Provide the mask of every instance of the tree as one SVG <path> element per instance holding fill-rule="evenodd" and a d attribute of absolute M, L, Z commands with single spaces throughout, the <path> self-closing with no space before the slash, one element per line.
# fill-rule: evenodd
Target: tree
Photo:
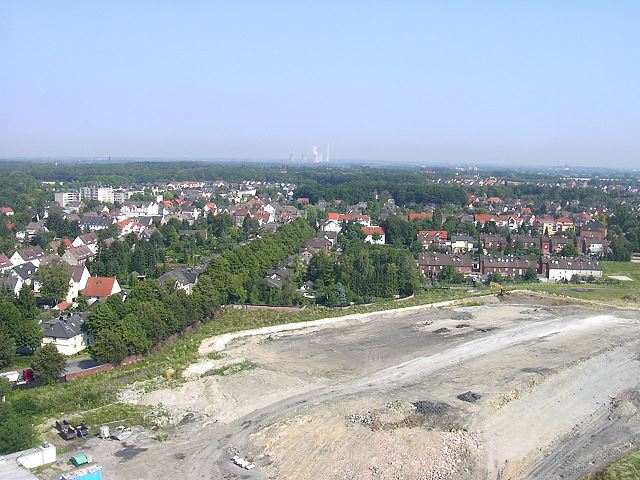
<path fill-rule="evenodd" d="M 11 382 L 5 377 L 0 377 L 0 408 L 2 408 L 2 404 L 4 404 L 9 396 L 13 390 Z M 0 419 L 0 425 L 2 422 Z"/>
<path fill-rule="evenodd" d="M 564 257 L 575 257 L 579 255 L 580 253 L 575 245 L 571 243 L 566 243 L 563 247 L 560 252 L 560 255 Z"/>
<path fill-rule="evenodd" d="M 487 279 L 487 283 L 489 284 L 494 283 L 498 283 L 498 284 L 502 283 L 504 279 L 503 278 L 501 274 L 497 272 L 492 272 L 488 274 Z"/>
<path fill-rule="evenodd" d="M 14 339 L 9 336 L 3 327 L 0 326 L 0 368 L 4 368 L 10 366 L 13 362 L 15 356 L 16 350 L 16 345 Z"/>
<path fill-rule="evenodd" d="M 34 373 L 43 383 L 48 384 L 55 383 L 60 376 L 64 373 L 66 365 L 66 360 L 64 355 L 60 353 L 52 343 L 47 343 L 36 350 L 31 363 L 31 368 L 33 369 Z"/>
<path fill-rule="evenodd" d="M 41 285 L 40 293 L 45 300 L 50 303 L 57 303 L 66 297 L 69 290 L 70 268 L 67 263 L 60 260 L 55 260 L 45 265 L 40 267 L 36 274 L 36 279 L 40 281 Z"/>
<path fill-rule="evenodd" d="M 85 311 L 88 307 L 88 301 L 87 297 L 83 295 L 79 295 L 76 299 L 77 307 L 76 307 L 78 311 Z"/>
<path fill-rule="evenodd" d="M 107 329 L 101 331 L 99 335 L 90 347 L 90 353 L 92 358 L 97 361 L 102 362 L 120 363 L 127 355 L 127 347 L 121 335 L 113 330 Z"/>
<path fill-rule="evenodd" d="M 127 348 L 128 354 L 138 354 L 147 352 L 151 346 L 151 342 L 148 337 L 143 325 L 137 316 L 132 314 L 129 314 L 122 319 L 115 328 L 115 332 L 119 333 Z"/>
<path fill-rule="evenodd" d="M 34 446 L 36 439 L 36 434 L 29 418 L 5 412 L 9 414 L 0 423 L 0 454 L 6 454 L 30 448 Z"/>
<path fill-rule="evenodd" d="M 109 303 L 105 302 L 104 303 L 100 303 L 92 309 L 87 318 L 85 325 L 89 331 L 96 335 L 103 329 L 110 329 L 114 328 L 118 320 L 118 316 Z"/>
<path fill-rule="evenodd" d="M 43 330 L 37 322 L 36 320 L 22 320 L 18 325 L 14 333 L 15 342 L 17 347 L 29 349 L 33 351 L 40 346 L 43 334 Z"/>
<path fill-rule="evenodd" d="M 440 280 L 445 283 L 458 284 L 464 283 L 464 274 L 456 269 L 453 265 L 446 265 L 441 271 L 439 275 Z"/>
<path fill-rule="evenodd" d="M 259 224 L 257 220 L 253 218 L 248 214 L 244 217 L 242 227 L 243 231 L 247 234 L 251 234 L 256 232 L 259 228 Z"/>
<path fill-rule="evenodd" d="M 537 282 L 538 280 L 537 273 L 535 269 L 530 267 L 529 269 L 528 267 L 523 276 L 523 280 L 530 282 Z"/>
<path fill-rule="evenodd" d="M 37 309 L 35 297 L 33 290 L 28 284 L 23 284 L 16 301 L 16 305 L 22 314 L 25 319 L 35 319 L 37 313 Z"/>

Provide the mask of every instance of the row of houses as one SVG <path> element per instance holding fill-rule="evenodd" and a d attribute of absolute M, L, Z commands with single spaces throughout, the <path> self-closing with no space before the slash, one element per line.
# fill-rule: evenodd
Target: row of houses
<path fill-rule="evenodd" d="M 477 275 L 485 276 L 494 273 L 509 277 L 517 277 L 524 276 L 527 271 L 532 269 L 541 277 L 551 282 L 570 281 L 574 276 L 597 277 L 602 277 L 602 267 L 599 262 L 587 257 L 544 257 L 539 261 L 531 256 L 521 255 L 497 255 L 487 254 L 480 255 L 478 261 L 474 261 L 469 253 L 448 253 L 426 252 L 419 255 L 417 263 L 419 272 L 424 276 L 430 279 L 437 279 L 444 268 L 450 266 L 466 276 Z"/>
<path fill-rule="evenodd" d="M 544 253 L 559 253 L 568 245 L 575 246 L 578 251 L 586 255 L 606 255 L 609 251 L 608 240 L 591 235 L 572 237 L 550 236 L 537 236 L 513 234 L 508 237 L 500 235 L 480 234 L 478 243 L 469 235 L 454 235 L 450 237 L 446 230 L 424 230 L 417 233 L 417 241 L 425 250 L 438 248 L 439 249 L 445 248 L 450 250 L 454 253 L 473 252 L 479 244 L 484 250 L 498 249 L 503 251 L 507 246 L 519 244 L 525 249 L 538 250 Z"/>

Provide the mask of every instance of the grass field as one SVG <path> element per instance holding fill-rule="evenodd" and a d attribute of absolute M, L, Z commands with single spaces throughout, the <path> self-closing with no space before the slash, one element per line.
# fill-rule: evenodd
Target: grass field
<path fill-rule="evenodd" d="M 635 450 L 617 461 L 612 463 L 604 469 L 596 473 L 586 476 L 583 480 L 635 480 L 640 479 L 640 450 Z"/>
<path fill-rule="evenodd" d="M 607 303 L 618 306 L 625 306 L 640 307 L 640 264 L 624 262 L 602 262 L 603 268 L 603 280 L 613 276 L 628 276 L 632 281 L 612 281 L 612 283 L 594 284 L 519 284 L 506 286 L 507 289 L 527 288 L 532 290 L 563 295 L 570 297 Z"/>

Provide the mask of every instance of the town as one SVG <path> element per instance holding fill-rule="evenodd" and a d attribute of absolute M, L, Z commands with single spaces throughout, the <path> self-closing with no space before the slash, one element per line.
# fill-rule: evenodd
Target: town
<path fill-rule="evenodd" d="M 519 289 L 581 297 L 613 291 L 627 304 L 640 301 L 625 285 L 635 285 L 635 276 L 621 275 L 611 269 L 628 263 L 627 272 L 633 272 L 640 234 L 638 177 L 624 174 L 578 178 L 546 172 L 542 182 L 539 172 L 368 168 L 365 182 L 362 167 L 248 166 L 228 164 L 169 163 L 125 164 L 105 167 L 90 164 L 60 165 L 3 162 L 0 255 L 2 297 L 0 311 L 3 393 L 9 399 L 0 436 L 4 455 L 35 447 L 28 462 L 9 464 L 12 469 L 34 466 L 32 457 L 50 458 L 57 441 L 48 431 L 45 418 L 61 416 L 53 431 L 68 440 L 114 429 L 143 428 L 150 421 L 131 422 L 119 412 L 100 415 L 88 423 L 81 413 L 109 402 L 117 392 L 99 390 L 70 404 L 53 400 L 75 384 L 92 390 L 96 379 L 135 369 L 200 329 L 248 311 L 307 316 L 311 319 L 358 311 L 360 305 L 382 310 L 442 300 L 471 298 L 488 294 L 502 296 Z M 193 368 L 173 361 L 162 363 L 159 387 Z M 216 367 L 220 374 L 254 368 L 254 364 L 245 360 Z M 156 425 L 172 426 L 176 413 L 157 413 Z M 78 470 L 93 475 L 102 470 L 90 462 Z M 196 171 L 188 180 L 176 180 L 171 172 L 180 168 L 182 178 Z M 116 171 L 120 181 L 99 181 Z M 79 419 L 62 427 L 63 415 Z M 197 360 L 197 347 L 191 347 L 189 362 Z M 157 177 L 147 182 L 134 181 L 139 176 Z M 254 465 L 240 457 L 236 464 Z M 230 330 L 248 328 L 231 323 Z M 45 420 L 36 431 L 31 425 Z"/>

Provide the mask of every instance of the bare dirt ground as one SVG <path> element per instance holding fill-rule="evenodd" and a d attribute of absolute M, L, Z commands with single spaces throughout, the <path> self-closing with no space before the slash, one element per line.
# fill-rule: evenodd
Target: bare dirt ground
<path fill-rule="evenodd" d="M 198 421 L 176 428 L 163 443 L 150 438 L 102 448 L 96 439 L 90 446 L 93 458 L 104 466 L 105 478 L 131 479 L 162 478 L 204 479 L 241 478 L 314 479 L 577 479 L 633 447 L 639 437 L 640 375 L 640 312 L 608 310 L 512 295 L 499 303 L 464 308 L 428 309 L 300 330 L 240 338 L 228 344 L 222 361 L 204 360 L 189 371 L 195 376 L 178 388 L 129 395 L 129 401 L 163 406 L 179 418 L 189 412 L 197 413 Z M 196 376 L 210 368 L 243 360 L 253 361 L 257 368 L 229 376 Z M 255 463 L 257 469 L 247 472 L 229 462 L 235 453 Z"/>

